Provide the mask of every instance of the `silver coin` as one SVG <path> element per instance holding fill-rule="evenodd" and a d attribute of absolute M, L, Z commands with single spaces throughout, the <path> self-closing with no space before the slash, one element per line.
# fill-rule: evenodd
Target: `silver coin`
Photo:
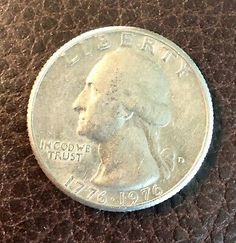
<path fill-rule="evenodd" d="M 92 207 L 104 210 L 115 211 L 130 211 L 146 208 L 160 203 L 174 195 L 190 181 L 199 169 L 207 153 L 211 141 L 213 126 L 213 112 L 211 98 L 205 81 L 198 68 L 186 53 L 172 42 L 157 34 L 146 30 L 130 27 L 106 27 L 87 32 L 71 40 L 53 54 L 44 67 L 37 78 L 30 97 L 28 111 L 28 128 L 30 141 L 35 155 L 41 168 L 52 182 L 61 190 L 73 199 Z"/>

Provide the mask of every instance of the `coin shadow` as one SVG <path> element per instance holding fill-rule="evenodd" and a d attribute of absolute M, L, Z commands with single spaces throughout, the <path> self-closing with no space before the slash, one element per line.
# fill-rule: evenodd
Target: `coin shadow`
<path fill-rule="evenodd" d="M 221 112 L 221 111 L 216 98 L 214 91 L 211 91 L 214 114 L 214 122 L 212 139 L 208 153 L 204 160 L 203 164 L 202 165 L 197 173 L 191 181 L 181 190 L 176 195 L 160 204 L 154 207 L 156 212 L 159 213 L 167 213 L 172 209 L 176 207 L 182 203 L 187 197 L 193 196 L 196 194 L 200 187 L 208 177 L 211 169 L 215 166 L 217 159 L 218 152 L 221 144 L 222 136 L 222 128 L 221 130 L 222 124 L 220 116 Z"/>

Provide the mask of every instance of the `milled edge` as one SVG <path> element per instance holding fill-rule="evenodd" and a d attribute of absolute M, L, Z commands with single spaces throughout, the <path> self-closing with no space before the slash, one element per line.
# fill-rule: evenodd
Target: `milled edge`
<path fill-rule="evenodd" d="M 213 132 L 213 123 L 214 119 L 212 99 L 205 79 L 197 66 L 185 51 L 173 42 L 154 32 L 140 28 L 127 26 L 110 26 L 88 31 L 72 39 L 66 43 L 55 52 L 53 54 L 47 61 L 39 73 L 33 85 L 30 96 L 27 109 L 27 119 L 28 135 L 33 152 L 39 165 L 45 174 L 54 185 L 60 190 L 73 199 L 83 204 L 97 209 L 115 212 L 123 212 L 140 210 L 146 208 L 156 205 L 172 197 L 187 185 L 196 174 L 201 166 L 207 154 L 211 143 Z M 45 165 L 41 160 L 40 155 L 37 151 L 34 143 L 32 125 L 33 113 L 32 111 L 35 98 L 42 81 L 50 67 L 65 51 L 72 47 L 80 41 L 88 38 L 96 34 L 101 33 L 123 31 L 134 31 L 143 34 L 145 33 L 149 35 L 153 38 L 153 36 L 166 44 L 181 56 L 190 65 L 197 77 L 204 95 L 203 95 L 207 109 L 208 121 L 208 127 L 203 149 L 199 152 L 201 155 L 192 167 L 180 181 L 176 185 L 166 192 L 162 197 L 130 207 L 119 207 L 105 206 L 76 197 L 60 185 L 54 177 L 48 171 Z"/>

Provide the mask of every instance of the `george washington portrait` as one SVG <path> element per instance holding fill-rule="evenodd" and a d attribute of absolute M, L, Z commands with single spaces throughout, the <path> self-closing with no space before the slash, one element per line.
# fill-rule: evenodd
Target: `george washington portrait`
<path fill-rule="evenodd" d="M 78 114 L 78 123 L 77 132 L 79 136 L 85 136 L 98 144 L 99 165 L 95 174 L 91 179 L 91 182 L 101 187 L 128 190 L 136 190 L 152 184 L 164 178 L 167 178 L 169 173 L 168 167 L 160 156 L 160 130 L 169 124 L 171 118 L 169 84 L 159 65 L 140 51 L 136 51 L 130 48 L 124 47 L 110 52 L 106 54 L 96 63 L 87 76 L 83 90 L 79 94 L 73 104 L 73 108 Z"/>

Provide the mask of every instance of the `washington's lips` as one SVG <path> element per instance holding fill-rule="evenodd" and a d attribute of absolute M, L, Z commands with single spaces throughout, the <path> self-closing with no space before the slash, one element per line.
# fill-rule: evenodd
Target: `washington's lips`
<path fill-rule="evenodd" d="M 78 121 L 77 125 L 78 123 L 78 127 L 80 127 L 84 125 L 85 121 L 85 116 L 80 115 Z"/>
<path fill-rule="evenodd" d="M 85 114 L 84 113 L 86 112 L 82 111 L 79 113 L 79 121 L 82 120 L 82 121 L 85 120 Z"/>
<path fill-rule="evenodd" d="M 79 116 L 79 120 L 84 120 L 85 118 L 85 116 L 81 115 Z"/>
<path fill-rule="evenodd" d="M 85 117 L 79 117 L 78 121 L 78 125 L 81 123 L 85 121 Z"/>

